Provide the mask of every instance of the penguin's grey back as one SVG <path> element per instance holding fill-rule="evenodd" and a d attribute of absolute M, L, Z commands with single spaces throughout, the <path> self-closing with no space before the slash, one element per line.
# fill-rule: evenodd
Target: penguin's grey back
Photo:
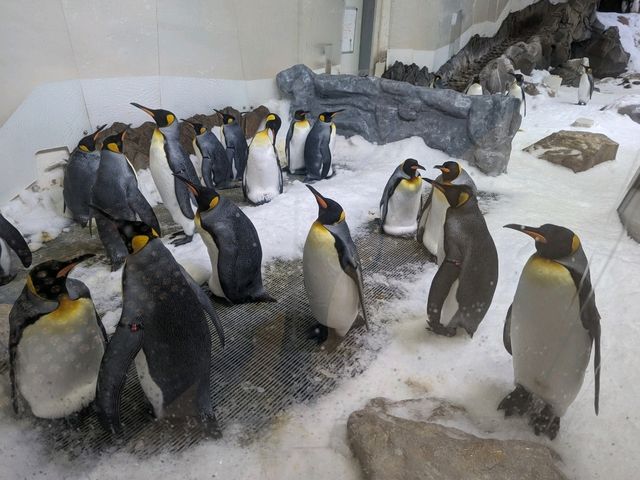
<path fill-rule="evenodd" d="M 196 140 L 198 147 L 201 151 L 203 158 L 202 171 L 204 183 L 209 187 L 224 185 L 233 179 L 233 175 L 232 168 L 227 156 L 225 148 L 213 132 L 208 130 L 204 133 L 196 136 Z"/>
<path fill-rule="evenodd" d="M 132 166 L 123 154 L 112 152 L 108 150 L 101 150 L 101 157 L 94 185 L 92 191 L 92 202 L 109 213 L 125 220 L 136 220 L 136 214 L 129 204 L 127 194 L 131 188 L 137 188 L 137 178 Z"/>
<path fill-rule="evenodd" d="M 323 169 L 323 164 L 330 160 L 331 151 L 330 153 L 331 125 L 332 124 L 320 121 L 316 121 L 310 131 L 305 142 L 304 152 L 305 166 L 307 170 L 307 176 L 314 178 L 321 178 Z M 327 154 L 329 158 L 327 159 Z"/>
<path fill-rule="evenodd" d="M 64 201 L 66 206 L 71 212 L 74 220 L 84 226 L 90 220 L 92 213 L 90 208 L 92 188 L 95 182 L 100 162 L 100 152 L 96 151 L 92 152 L 84 152 L 76 148 L 70 156 L 64 171 L 63 192 Z"/>

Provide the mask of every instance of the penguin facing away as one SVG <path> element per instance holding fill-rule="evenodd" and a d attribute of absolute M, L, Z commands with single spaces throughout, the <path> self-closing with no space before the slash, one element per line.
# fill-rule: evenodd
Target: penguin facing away
<path fill-rule="evenodd" d="M 514 77 L 514 81 L 510 83 L 509 87 L 506 94 L 515 98 L 517 98 L 521 101 L 520 108 L 520 115 L 524 118 L 526 115 L 526 96 L 524 90 L 524 78 L 522 74 L 515 74 L 511 72 L 507 72 Z"/>
<path fill-rule="evenodd" d="M 397 167 L 387 182 L 380 201 L 381 231 L 391 235 L 400 235 L 415 234 L 417 227 L 417 219 L 420 208 L 422 189 L 422 179 L 417 171 L 418 169 L 425 170 L 415 159 L 407 159 Z"/>
<path fill-rule="evenodd" d="M 215 187 L 219 189 L 229 188 L 233 177 L 232 166 L 227 156 L 225 148 L 212 131 L 199 123 L 182 120 L 193 127 L 196 135 L 193 141 L 193 147 L 195 152 L 201 163 L 202 180 L 204 181 L 205 185 L 211 188 Z"/>
<path fill-rule="evenodd" d="M 22 234 L 0 213 L 0 286 L 9 283 L 15 276 L 11 271 L 11 256 L 9 248 L 17 254 L 21 262 L 25 268 L 30 266 L 32 261 L 32 254 Z"/>
<path fill-rule="evenodd" d="M 278 115 L 271 113 L 267 117 L 264 129 L 256 133 L 249 147 L 249 152 L 242 185 L 244 197 L 251 203 L 257 205 L 267 203 L 283 192 L 283 178 L 275 143 L 277 133 L 281 125 L 281 120 Z"/>
<path fill-rule="evenodd" d="M 321 113 L 308 134 L 305 142 L 304 155 L 306 175 L 304 181 L 306 183 L 312 183 L 322 179 L 329 178 L 334 175 L 332 164 L 332 151 L 335 140 L 336 132 L 336 127 L 332 120 L 334 116 L 343 111 L 342 109 L 332 112 L 325 112 Z"/>
<path fill-rule="evenodd" d="M 439 74 L 435 74 L 432 78 L 430 85 L 430 88 L 437 89 L 445 89 L 442 78 Z"/>
<path fill-rule="evenodd" d="M 438 264 L 442 263 L 444 256 L 444 225 L 449 204 L 443 192 L 433 187 L 422 208 L 418 222 L 417 241 L 423 244 L 423 245 L 431 255 L 435 256 Z M 442 171 L 435 181 L 442 184 L 467 185 L 472 188 L 474 195 L 477 195 L 477 189 L 474 182 L 466 171 L 462 168 L 458 162 L 448 161 L 441 165 L 437 165 L 433 167 Z"/>
<path fill-rule="evenodd" d="M 154 182 L 162 199 L 164 205 L 171 215 L 174 221 L 182 227 L 182 231 L 174 234 L 172 244 L 178 246 L 191 242 L 195 227 L 193 223 L 194 213 L 189 192 L 184 184 L 176 180 L 173 174 L 178 174 L 198 183 L 198 176 L 188 154 L 182 147 L 179 140 L 180 133 L 177 118 L 172 112 L 161 109 L 150 109 L 134 102 L 130 104 L 143 111 L 152 117 L 157 125 L 153 133 L 150 147 L 149 166 Z"/>
<path fill-rule="evenodd" d="M 84 227 L 91 222 L 92 212 L 90 207 L 92 187 L 95 181 L 100 161 L 100 152 L 96 147 L 96 141 L 100 132 L 105 128 L 107 124 L 97 127 L 95 132 L 82 138 L 70 156 L 64 169 L 63 194 L 65 209 L 69 209 L 75 222 Z"/>
<path fill-rule="evenodd" d="M 426 180 L 444 194 L 450 206 L 446 213 L 446 219 L 444 227 L 444 259 L 440 264 L 429 291 L 427 307 L 428 325 L 430 330 L 439 335 L 454 336 L 458 327 L 464 328 L 471 338 L 486 314 L 491 304 L 498 280 L 498 261 L 497 250 L 478 205 L 474 189 L 467 185 L 455 185 Z"/>
<path fill-rule="evenodd" d="M 230 200 L 219 195 L 215 189 L 194 184 L 183 178 L 178 178 L 185 183 L 194 195 L 198 204 L 195 219 L 196 227 L 207 248 L 211 262 L 212 272 L 208 284 L 211 291 L 214 295 L 233 303 L 264 302 L 276 301 L 266 291 L 263 285 L 261 269 L 262 251 L 259 237 L 254 226 L 248 217 Z"/>
<path fill-rule="evenodd" d="M 133 221 L 138 217 L 143 221 L 150 225 L 160 234 L 160 226 L 153 209 L 138 188 L 138 181 L 135 170 L 123 152 L 123 145 L 126 134 L 126 129 L 104 139 L 101 152 L 100 163 L 92 190 L 92 206 L 96 206 L 114 216 Z M 93 209 L 100 239 L 111 262 L 113 272 L 121 267 L 127 255 L 127 249 L 114 225 L 98 210 Z"/>
<path fill-rule="evenodd" d="M 220 433 L 211 402 L 210 389 L 211 328 L 215 327 L 224 347 L 224 338 L 221 324 L 208 297 L 176 260 L 158 237 L 155 229 L 141 222 L 108 218 L 115 223 L 129 251 L 122 278 L 123 306 L 121 318 L 104 354 L 98 376 L 95 405 L 98 416 L 105 429 L 118 434 L 122 428 L 120 418 L 120 397 L 130 363 L 135 359 L 136 369 L 141 386 L 157 418 L 197 418 L 208 436 L 219 437 Z"/>
<path fill-rule="evenodd" d="M 66 277 L 78 263 L 94 255 L 88 254 L 64 261 L 52 260 L 37 265 L 29 273 L 24 289 L 9 314 L 10 334 L 10 368 L 11 394 L 14 411 L 19 414 L 21 398 L 35 417 L 51 419 L 67 417 L 80 411 L 93 401 L 100 363 L 105 349 L 107 338 L 99 316 L 96 311 L 89 290 L 82 282 Z"/>
<path fill-rule="evenodd" d="M 476 96 L 483 95 L 484 93 L 482 85 L 481 86 L 479 75 L 475 75 L 473 79 L 473 81 L 468 87 L 465 92 L 466 95 Z"/>
<path fill-rule="evenodd" d="M 506 318 L 503 337 L 505 348 L 513 357 L 515 389 L 501 401 L 497 409 L 505 411 L 505 416 L 528 414 L 536 436 L 542 433 L 553 439 L 559 431 L 560 419 L 579 393 L 594 345 L 595 398 L 594 405 L 596 416 L 599 410 L 601 356 L 600 351 L 600 319 L 590 278 L 588 260 L 577 235 L 567 228 L 549 224 L 537 228 L 522 225 L 511 224 L 504 226 L 531 236 L 535 241 L 536 252 L 529 259 L 522 272 L 513 301 Z"/>
<path fill-rule="evenodd" d="M 285 151 L 287 159 L 287 165 L 286 170 L 290 173 L 296 175 L 301 175 L 306 173 L 304 157 L 304 150 L 306 139 L 312 127 L 306 117 L 309 112 L 304 110 L 296 110 L 294 114 L 294 118 L 291 122 L 286 136 Z"/>
<path fill-rule="evenodd" d="M 595 86 L 591 67 L 587 66 L 582 66 L 582 76 L 581 74 L 578 90 L 578 105 L 586 105 L 592 98 Z"/>
<path fill-rule="evenodd" d="M 362 278 L 362 268 L 357 249 L 351 237 L 342 207 L 334 200 L 324 197 L 312 187 L 307 185 L 315 197 L 319 207 L 318 219 L 312 225 L 305 243 L 303 253 L 303 263 L 304 283 L 313 315 L 319 324 L 314 333 L 319 342 L 326 340 L 331 328 L 340 338 L 345 336 L 358 316 L 358 307 L 362 309 L 363 318 L 368 329 L 368 318 L 364 298 L 364 290 Z"/>
<path fill-rule="evenodd" d="M 248 157 L 248 145 L 243 130 L 241 126 L 233 115 L 214 109 L 219 114 L 222 116 L 222 121 L 221 134 L 226 147 L 227 155 L 232 165 L 233 169 L 234 179 L 238 180 L 242 180 L 246 166 Z"/>

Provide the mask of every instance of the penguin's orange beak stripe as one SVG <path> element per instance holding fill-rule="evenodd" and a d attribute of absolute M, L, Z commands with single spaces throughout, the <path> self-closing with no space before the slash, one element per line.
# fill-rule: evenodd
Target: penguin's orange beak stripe
<path fill-rule="evenodd" d="M 186 185 L 190 192 L 196 196 L 196 197 L 198 196 L 198 192 L 196 188 L 191 184 L 190 183 L 186 183 Z"/>
<path fill-rule="evenodd" d="M 440 167 L 439 169 L 444 173 L 450 173 L 450 169 L 445 167 Z"/>
<path fill-rule="evenodd" d="M 536 232 L 535 232 L 528 230 L 522 230 L 522 232 L 532 237 L 537 242 L 546 244 L 547 243 L 547 239 L 542 235 Z"/>
<path fill-rule="evenodd" d="M 155 116 L 154 112 L 149 109 L 148 108 L 136 103 L 133 103 L 132 101 L 131 105 L 135 106 L 135 107 L 140 109 L 149 115 L 153 118 L 155 118 Z"/>
<path fill-rule="evenodd" d="M 67 266 L 62 269 L 56 274 L 56 278 L 61 278 L 67 276 L 70 271 L 77 265 L 77 263 L 73 263 L 73 264 Z"/>
<path fill-rule="evenodd" d="M 326 202 L 323 198 L 316 195 L 314 195 L 316 199 L 318 204 L 322 209 L 326 209 L 328 208 L 328 204 Z"/>

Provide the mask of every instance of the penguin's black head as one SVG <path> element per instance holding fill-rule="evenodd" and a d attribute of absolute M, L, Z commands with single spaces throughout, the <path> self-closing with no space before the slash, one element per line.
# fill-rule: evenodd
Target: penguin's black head
<path fill-rule="evenodd" d="M 443 179 L 446 182 L 451 182 L 459 176 L 461 169 L 460 165 L 454 161 L 448 161 L 443 164 L 434 166 L 434 168 L 441 170 Z"/>
<path fill-rule="evenodd" d="M 306 119 L 306 114 L 310 113 L 309 112 L 304 110 L 296 110 L 294 113 L 294 119 L 297 121 L 301 121 Z"/>
<path fill-rule="evenodd" d="M 514 77 L 518 85 L 522 86 L 524 82 L 524 78 L 522 74 L 515 74 L 511 72 L 509 72 L 510 75 Z"/>
<path fill-rule="evenodd" d="M 344 111 L 344 109 L 341 109 L 336 111 L 330 112 L 323 112 L 318 116 L 319 121 L 326 123 L 331 123 L 333 119 L 334 116 Z"/>
<path fill-rule="evenodd" d="M 62 295 L 67 293 L 66 279 L 68 275 L 75 266 L 86 259 L 93 257 L 95 254 L 86 254 L 67 260 L 50 260 L 39 264 L 30 271 L 27 278 L 27 287 L 32 293 L 37 295 L 42 298 L 49 300 L 57 300 Z"/>
<path fill-rule="evenodd" d="M 159 109 L 152 109 L 143 106 L 134 102 L 130 104 L 140 109 L 152 117 L 159 128 L 170 126 L 176 121 L 176 116 L 171 112 L 167 110 Z"/>
<path fill-rule="evenodd" d="M 592 74 L 592 68 L 590 66 L 586 66 L 585 69 L 586 73 L 588 74 Z"/>
<path fill-rule="evenodd" d="M 190 192 L 195 196 L 198 206 L 198 213 L 206 212 L 216 207 L 220 200 L 220 194 L 213 188 L 206 187 L 192 183 L 187 179 L 179 175 L 175 174 L 174 175 L 177 179 L 185 183 Z"/>
<path fill-rule="evenodd" d="M 225 113 L 214 108 L 215 112 L 216 112 L 222 116 L 222 121 L 224 125 L 227 125 L 236 123 L 236 119 L 233 115 Z"/>
<path fill-rule="evenodd" d="M 77 148 L 84 152 L 92 152 L 96 150 L 96 141 L 100 132 L 106 127 L 106 123 L 105 125 L 98 126 L 95 132 L 82 138 L 78 144 Z"/>
<path fill-rule="evenodd" d="M 480 79 L 479 75 L 475 75 L 473 78 L 473 83 L 480 84 Z"/>
<path fill-rule="evenodd" d="M 102 144 L 102 150 L 107 150 L 111 151 L 115 153 L 123 153 L 123 144 L 125 136 L 129 126 L 127 128 L 120 132 L 105 138 Z"/>
<path fill-rule="evenodd" d="M 122 239 L 127 247 L 129 254 L 133 254 L 137 253 L 141 250 L 152 240 L 159 237 L 158 231 L 141 221 L 132 221 L 120 219 L 114 217 L 104 210 L 96 205 L 90 204 L 91 208 L 97 210 L 110 220 L 117 228 Z"/>
<path fill-rule="evenodd" d="M 403 162 L 402 170 L 406 174 L 411 178 L 413 178 L 418 174 L 417 169 L 425 170 L 425 168 L 419 164 L 417 160 L 409 158 Z"/>
<path fill-rule="evenodd" d="M 266 122 L 265 127 L 271 130 L 273 134 L 274 144 L 278 132 L 281 126 L 282 122 L 280 117 L 277 114 L 271 113 L 266 117 Z"/>
<path fill-rule="evenodd" d="M 195 132 L 196 136 L 206 133 L 207 129 L 203 124 L 189 121 L 190 120 L 180 119 L 183 121 L 188 124 L 192 126 Z"/>
<path fill-rule="evenodd" d="M 345 213 L 342 207 L 338 203 L 331 199 L 323 197 L 320 193 L 311 186 L 307 185 L 315 197 L 319 207 L 319 212 L 317 221 L 324 225 L 333 225 L 341 222 L 345 220 Z"/>
<path fill-rule="evenodd" d="M 566 257 L 574 253 L 579 249 L 581 245 L 579 237 L 570 230 L 564 227 L 551 224 L 545 224 L 540 227 L 533 227 L 516 224 L 509 224 L 504 227 L 520 231 L 534 238 L 536 249 L 540 256 L 550 259 L 557 259 Z"/>
<path fill-rule="evenodd" d="M 457 208 L 462 206 L 471 200 L 475 200 L 475 195 L 472 188 L 466 185 L 453 185 L 449 183 L 440 183 L 430 179 L 424 179 L 428 182 L 432 184 L 433 188 L 436 188 L 444 194 L 449 204 L 453 208 Z"/>

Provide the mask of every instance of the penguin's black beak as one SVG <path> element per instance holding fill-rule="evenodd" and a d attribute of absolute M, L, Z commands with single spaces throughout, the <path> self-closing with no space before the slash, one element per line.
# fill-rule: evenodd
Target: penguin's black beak
<path fill-rule="evenodd" d="M 512 72 L 507 72 L 508 74 L 515 78 L 516 78 L 516 74 L 515 74 Z"/>
<path fill-rule="evenodd" d="M 130 103 L 130 104 L 135 107 L 140 109 L 149 115 L 155 120 L 155 112 L 154 110 L 143 106 L 137 103 L 133 102 Z"/>
<path fill-rule="evenodd" d="M 413 170 L 418 170 L 418 169 L 422 170 L 426 170 L 425 167 L 424 167 L 419 164 L 417 165 L 415 165 L 410 168 Z"/>
<path fill-rule="evenodd" d="M 512 229 L 526 234 L 533 238 L 536 242 L 543 243 L 547 243 L 547 239 L 542 234 L 538 228 L 517 224 L 508 224 L 503 227 Z"/>
<path fill-rule="evenodd" d="M 437 165 L 432 168 L 437 169 L 438 169 L 443 173 L 449 173 L 450 171 L 450 169 L 441 165 Z"/>
<path fill-rule="evenodd" d="M 436 188 L 442 192 L 444 193 L 445 191 L 445 186 L 442 184 L 434 180 L 426 178 L 424 178 L 424 180 L 431 184 L 434 188 Z"/>
<path fill-rule="evenodd" d="M 200 190 L 199 186 L 198 186 L 194 184 L 184 177 L 178 174 L 173 173 L 174 178 L 175 177 L 184 183 L 192 194 L 197 198 L 199 196 Z"/>
<path fill-rule="evenodd" d="M 316 190 L 311 186 L 310 185 L 306 185 L 308 189 L 312 192 L 315 197 L 318 204 L 321 209 L 327 209 L 328 205 L 324 197 Z"/>
<path fill-rule="evenodd" d="M 56 274 L 56 278 L 63 278 L 67 276 L 76 265 L 87 259 L 95 256 L 95 254 L 85 254 L 66 261 L 62 263 L 61 267 Z"/>
<path fill-rule="evenodd" d="M 330 112 L 330 114 L 331 118 L 332 118 L 337 115 L 345 111 L 345 109 L 339 109 L 339 110 L 332 112 Z"/>
<path fill-rule="evenodd" d="M 98 126 L 93 136 L 94 143 L 97 138 L 99 133 L 107 126 L 107 124 L 103 124 L 105 125 Z"/>

